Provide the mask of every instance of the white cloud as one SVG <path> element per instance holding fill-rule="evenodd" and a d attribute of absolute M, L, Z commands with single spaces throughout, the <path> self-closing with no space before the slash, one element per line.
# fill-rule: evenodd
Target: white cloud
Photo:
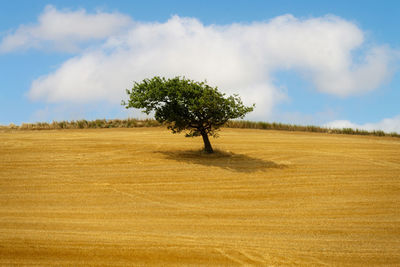
<path fill-rule="evenodd" d="M 51 41 L 58 45 L 67 39 L 70 46 L 85 40 L 107 37 L 103 43 L 94 45 L 66 61 L 56 70 L 33 81 L 28 95 L 34 100 L 42 100 L 52 103 L 89 103 L 105 101 L 118 105 L 125 96 L 125 88 L 130 88 L 133 82 L 156 75 L 170 77 L 178 75 L 197 80 L 205 80 L 228 93 L 239 93 L 247 104 L 256 102 L 257 108 L 250 118 L 267 119 L 271 113 L 274 105 L 286 97 L 286 93 L 280 89 L 279 84 L 274 84 L 273 73 L 278 70 L 292 69 L 301 73 L 318 91 L 339 96 L 346 96 L 365 92 L 378 88 L 390 75 L 392 70 L 391 61 L 395 53 L 385 46 L 373 46 L 355 60 L 354 52 L 364 48 L 365 40 L 363 31 L 353 23 L 332 15 L 317 18 L 299 19 L 291 15 L 283 15 L 266 22 L 257 22 L 249 24 L 236 23 L 227 25 L 204 25 L 198 19 L 175 16 L 163 23 L 151 23 L 131 22 L 130 18 L 116 13 L 110 14 L 104 13 L 88 14 L 83 10 L 72 12 L 61 12 L 52 7 L 47 7 L 39 19 L 39 24 L 35 26 L 21 26 L 14 34 L 3 39 L 2 46 L 14 48 L 30 46 L 25 39 L 37 41 L 40 47 L 42 40 Z M 120 31 L 125 25 L 129 25 L 128 29 Z"/>
<path fill-rule="evenodd" d="M 21 25 L 15 32 L 4 37 L 0 44 L 0 52 L 8 52 L 20 49 L 39 48 L 45 49 L 49 48 L 61 51 L 69 51 L 67 52 L 77 51 L 80 43 L 98 39 L 103 39 L 118 32 L 132 23 L 130 17 L 119 13 L 105 13 L 99 12 L 95 14 L 89 14 L 84 10 L 71 11 L 67 10 L 63 11 L 57 10 L 54 6 L 48 5 L 38 19 L 38 23 L 34 25 Z"/>
<path fill-rule="evenodd" d="M 345 128 L 349 128 L 365 130 L 370 131 L 377 130 L 381 130 L 388 133 L 393 132 L 395 132 L 400 133 L 400 115 L 398 115 L 392 118 L 386 118 L 380 121 L 375 123 L 357 124 L 351 122 L 347 120 L 338 120 L 330 122 L 324 125 L 325 127 L 332 128 L 336 128 L 340 129 Z"/>

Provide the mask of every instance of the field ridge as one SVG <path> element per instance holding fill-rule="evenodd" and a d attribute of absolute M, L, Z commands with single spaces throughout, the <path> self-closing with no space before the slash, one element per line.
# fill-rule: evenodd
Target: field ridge
<path fill-rule="evenodd" d="M 106 119 L 86 120 L 56 121 L 50 122 L 23 123 L 20 125 L 10 124 L 6 126 L 0 124 L 0 129 L 25 130 L 41 130 L 64 129 L 80 129 L 103 128 L 125 128 L 148 127 L 160 127 L 162 124 L 153 119 L 139 119 L 130 118 L 126 119 Z M 400 138 L 400 134 L 395 132 L 388 133 L 381 130 L 368 131 L 363 129 L 343 128 L 344 129 L 336 128 L 332 128 L 310 125 L 299 125 L 274 122 L 251 121 L 245 120 L 232 120 L 227 122 L 224 127 L 229 128 L 261 129 L 266 130 L 294 131 L 307 132 L 313 132 L 333 134 L 363 135 L 382 136 L 387 136 Z"/>

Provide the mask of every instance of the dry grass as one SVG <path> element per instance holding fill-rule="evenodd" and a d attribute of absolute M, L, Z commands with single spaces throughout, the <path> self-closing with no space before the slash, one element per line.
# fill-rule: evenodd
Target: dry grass
<path fill-rule="evenodd" d="M 372 265 L 395 266 L 400 265 L 400 142 L 398 138 L 252 130 L 248 129 L 222 129 L 221 138 L 211 140 L 220 151 L 211 157 L 200 152 L 202 139 L 189 139 L 179 135 L 172 135 L 164 128 L 135 128 L 131 129 L 105 129 L 26 131 L 7 131 L 0 134 L 0 265 L 36 265 L 77 266 L 110 265 L 114 266 L 173 265 L 209 265 L 224 266 L 247 265 L 305 265 L 368 266 Z"/>
<path fill-rule="evenodd" d="M 108 120 L 104 119 L 100 119 L 89 121 L 85 120 L 59 121 L 54 121 L 51 123 L 44 122 L 30 123 L 23 123 L 19 126 L 12 124 L 5 126 L 0 125 L 0 131 L 15 130 L 43 130 L 66 129 L 82 129 L 105 128 L 125 128 L 148 127 L 158 127 L 163 125 L 154 119 L 146 119 L 144 120 L 128 118 L 129 119 L 112 119 Z M 288 124 L 272 122 L 273 123 L 265 122 L 260 122 L 241 120 L 232 120 L 227 122 L 224 126 L 226 128 L 257 129 L 270 130 L 289 131 L 312 132 L 335 134 L 358 135 L 387 136 L 400 138 L 400 134 L 396 132 L 387 133 L 381 130 L 376 130 L 370 131 L 359 129 L 346 128 L 342 129 L 334 129 L 310 125 L 305 126 L 301 125 Z"/>

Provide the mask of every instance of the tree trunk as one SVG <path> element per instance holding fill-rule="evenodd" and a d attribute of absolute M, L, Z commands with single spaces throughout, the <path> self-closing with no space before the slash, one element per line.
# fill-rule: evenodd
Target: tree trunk
<path fill-rule="evenodd" d="M 206 132 L 202 132 L 201 134 L 203 138 L 204 144 L 204 151 L 208 153 L 212 153 L 214 152 L 208 137 L 208 134 Z"/>

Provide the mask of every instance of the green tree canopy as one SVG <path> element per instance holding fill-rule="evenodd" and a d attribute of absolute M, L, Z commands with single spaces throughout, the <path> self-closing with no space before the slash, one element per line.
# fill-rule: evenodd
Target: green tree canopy
<path fill-rule="evenodd" d="M 143 112 L 149 115 L 153 111 L 156 120 L 162 123 L 167 123 L 168 127 L 174 134 L 186 130 L 188 137 L 199 136 L 203 137 L 205 151 L 209 153 L 213 152 L 208 136 L 216 137 L 216 133 L 220 127 L 224 125 L 229 119 L 242 118 L 254 109 L 254 105 L 248 107 L 244 105 L 238 95 L 235 95 L 227 97 L 215 88 L 208 85 L 204 82 L 198 82 L 179 77 L 168 79 L 157 76 L 151 79 L 146 79 L 141 82 L 134 82 L 134 87 L 130 90 L 126 90 L 129 97 L 128 102 L 122 101 L 122 105 L 128 108 L 144 109 Z"/>

